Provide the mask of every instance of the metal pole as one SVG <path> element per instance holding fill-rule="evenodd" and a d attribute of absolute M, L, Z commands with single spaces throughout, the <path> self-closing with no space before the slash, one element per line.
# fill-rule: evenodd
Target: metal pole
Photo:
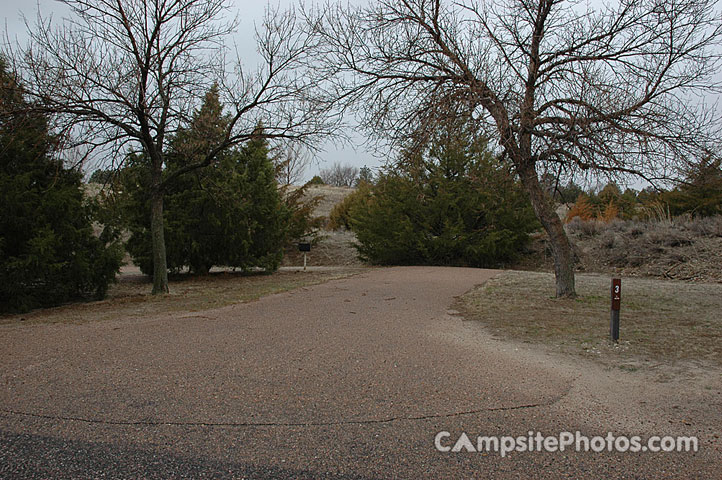
<path fill-rule="evenodd" d="M 304 251 L 304 271 L 306 271 L 307 263 L 307 255 Z"/>

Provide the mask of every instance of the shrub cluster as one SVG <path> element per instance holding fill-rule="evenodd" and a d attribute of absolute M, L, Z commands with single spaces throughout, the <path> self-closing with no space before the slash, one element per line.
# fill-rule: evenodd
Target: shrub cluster
<path fill-rule="evenodd" d="M 627 188 L 624 192 L 614 183 L 608 183 L 599 193 L 585 192 L 572 184 L 566 187 L 566 192 L 579 192 L 566 217 L 567 223 L 576 217 L 584 221 L 594 220 L 608 222 L 618 218 L 626 220 L 640 218 L 670 222 L 673 216 L 688 215 L 699 217 L 708 217 L 722 214 L 722 159 L 705 158 L 689 167 L 685 180 L 681 182 L 673 190 L 655 190 L 650 188 L 640 191 Z"/>
<path fill-rule="evenodd" d="M 365 183 L 333 211 L 331 220 L 334 227 L 349 227 L 357 234 L 359 254 L 362 258 L 376 264 L 393 264 L 458 265 L 480 267 L 495 266 L 511 260 L 521 251 L 529 240 L 529 233 L 539 227 L 528 201 L 517 182 L 486 149 L 486 143 L 474 137 L 465 128 L 455 125 L 441 132 L 423 148 L 404 152 L 398 167 L 379 175 L 374 184 Z"/>

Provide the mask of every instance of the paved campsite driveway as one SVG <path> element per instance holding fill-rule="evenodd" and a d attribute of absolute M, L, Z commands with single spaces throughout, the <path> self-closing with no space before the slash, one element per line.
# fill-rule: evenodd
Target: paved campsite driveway
<path fill-rule="evenodd" d="M 0 477 L 159 478 L 509 478 L 568 476 L 578 478 L 711 478 L 719 473 L 720 392 L 684 391 L 674 384 L 649 383 L 639 375 L 609 371 L 493 339 L 476 324 L 465 322 L 450 309 L 455 297 L 496 274 L 492 271 L 444 268 L 395 268 L 370 271 L 358 276 L 211 311 L 78 325 L 2 326 L 0 334 Z M 614 433 L 635 435 L 700 434 L 701 452 L 693 454 L 515 453 L 504 459 L 495 454 L 437 452 L 433 441 L 438 431 L 451 431 L 450 443 L 465 431 L 474 439 L 478 435 L 525 435 L 531 430 L 551 435 L 578 429 L 590 436 Z"/>

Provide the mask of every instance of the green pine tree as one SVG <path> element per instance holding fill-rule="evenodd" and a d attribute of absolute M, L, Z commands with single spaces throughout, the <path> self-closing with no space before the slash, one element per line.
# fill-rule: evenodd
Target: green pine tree
<path fill-rule="evenodd" d="M 513 259 L 529 240 L 528 234 L 538 227 L 532 210 L 518 183 L 496 160 L 486 149 L 486 143 L 481 139 L 476 138 L 462 125 L 456 124 L 439 131 L 426 147 L 405 151 L 396 169 L 379 176 L 370 193 L 354 202 L 349 209 L 350 223 L 358 238 L 360 255 L 373 263 L 396 264 L 466 265 L 479 267 L 494 266 Z"/>
<path fill-rule="evenodd" d="M 722 158 L 710 156 L 689 167 L 685 181 L 674 189 L 661 195 L 662 202 L 667 203 L 672 215 L 679 215 L 687 213 L 699 216 L 705 216 L 722 215 Z"/>
<path fill-rule="evenodd" d="M 95 237 L 92 224 L 95 206 L 84 197 L 81 171 L 64 167 L 63 161 L 53 158 L 55 139 L 49 134 L 46 119 L 39 115 L 28 113 L 28 105 L 23 98 L 21 88 L 5 66 L 0 60 L 0 205 L 0 311 L 23 311 L 89 297 L 102 298 L 120 268 L 122 251 L 119 244 L 110 236 Z"/>
<path fill-rule="evenodd" d="M 290 214 L 282 201 L 275 179 L 275 168 L 269 156 L 267 141 L 261 135 L 260 125 L 259 136 L 251 138 L 244 146 L 217 153 L 211 167 L 193 171 L 178 178 L 165 195 L 164 212 L 167 263 L 169 270 L 177 272 L 187 267 L 193 273 L 205 274 L 214 266 L 229 266 L 247 270 L 258 267 L 268 271 L 276 270 L 281 260 Z M 213 88 L 208 93 L 190 125 L 174 138 L 167 159 L 168 175 L 205 155 L 221 136 L 228 123 L 219 100 L 217 89 Z M 143 169 L 144 162 L 140 162 L 131 157 L 121 177 L 121 183 L 125 196 L 124 204 L 132 234 L 127 245 L 128 251 L 144 273 L 152 272 L 151 239 L 148 219 L 149 201 L 143 194 L 151 177 Z"/>

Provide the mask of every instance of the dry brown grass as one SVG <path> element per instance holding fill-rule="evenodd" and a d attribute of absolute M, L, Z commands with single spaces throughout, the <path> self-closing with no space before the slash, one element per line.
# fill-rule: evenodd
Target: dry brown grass
<path fill-rule="evenodd" d="M 567 227 L 580 253 L 581 266 L 587 271 L 605 272 L 616 272 L 624 274 L 706 282 L 715 281 L 722 281 L 722 220 L 718 217 L 703 219 L 676 218 L 671 222 L 641 221 L 631 220 L 627 221 L 617 220 L 609 223 L 595 222 L 572 222 Z"/>
<path fill-rule="evenodd" d="M 346 196 L 355 191 L 355 188 L 349 187 L 338 187 L 326 185 L 310 185 L 307 190 L 307 197 L 322 196 L 323 198 L 313 213 L 313 217 L 323 217 L 328 218 L 329 215 L 334 206 L 342 201 Z"/>
<path fill-rule="evenodd" d="M 271 274 L 245 274 L 238 272 L 218 272 L 203 276 L 180 275 L 173 278 L 170 284 L 171 294 L 160 296 L 150 295 L 151 286 L 149 277 L 141 275 L 122 275 L 117 283 L 112 286 L 106 300 L 96 302 L 80 303 L 30 312 L 25 314 L 0 317 L 0 324 L 24 323 L 81 323 L 129 318 L 139 318 L 175 312 L 201 311 L 255 300 L 263 296 L 287 291 L 353 275 L 365 271 L 364 268 L 349 267 L 316 271 L 281 271 Z"/>
<path fill-rule="evenodd" d="M 364 264 L 358 259 L 358 253 L 353 246 L 356 241 L 355 233 L 346 230 L 332 231 L 324 230 L 320 233 L 318 243 L 314 245 L 307 257 L 308 265 L 313 266 L 360 266 Z M 323 217 L 327 219 L 332 209 L 347 196 L 355 191 L 355 188 L 345 187 L 337 187 L 325 185 L 311 185 L 306 192 L 309 197 L 322 196 L 322 200 L 313 212 L 314 218 Z M 296 248 L 293 246 L 284 253 L 283 266 L 297 266 L 303 264 L 303 255 L 298 252 Z"/>
<path fill-rule="evenodd" d="M 704 218 L 679 217 L 669 221 L 614 220 L 607 223 L 596 220 L 583 221 L 576 217 L 567 224 L 566 228 L 578 258 L 577 266 L 579 271 L 704 282 L 722 282 L 722 216 Z M 545 234 L 538 234 L 534 239 L 528 252 L 513 266 L 518 270 L 552 271 L 553 267 L 550 249 Z"/>
<path fill-rule="evenodd" d="M 460 299 L 457 307 L 467 319 L 481 322 L 495 334 L 525 342 L 547 345 L 562 352 L 585 355 L 608 365 L 628 369 L 653 366 L 687 363 L 722 366 L 722 284 L 698 284 L 650 279 L 624 278 L 621 315 L 620 342 L 617 346 L 609 341 L 610 293 L 610 277 L 598 275 L 577 275 L 578 299 L 552 299 L 554 280 L 553 274 L 533 272 L 508 271 L 468 293 Z"/>
<path fill-rule="evenodd" d="M 356 242 L 356 237 L 353 232 L 345 230 L 337 231 L 325 231 L 321 233 L 319 241 L 316 245 L 312 246 L 311 252 L 307 256 L 307 264 L 310 266 L 339 266 L 350 267 L 355 266 L 359 267 L 364 264 L 358 257 L 358 252 L 353 246 Z M 298 266 L 303 265 L 303 256 L 294 246 L 285 252 L 283 262 L 283 266 Z"/>

